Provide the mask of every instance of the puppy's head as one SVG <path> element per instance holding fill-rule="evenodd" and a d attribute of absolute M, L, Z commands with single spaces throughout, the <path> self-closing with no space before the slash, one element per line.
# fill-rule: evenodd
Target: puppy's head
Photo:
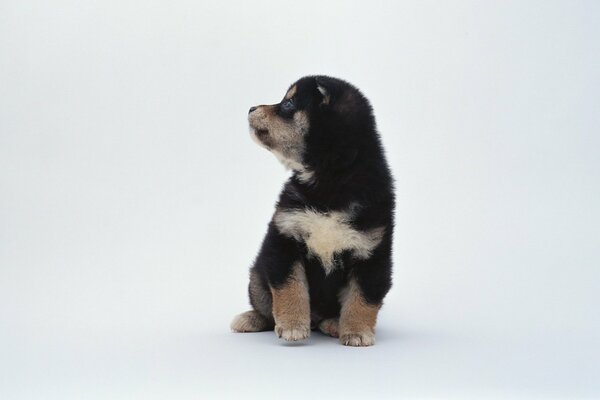
<path fill-rule="evenodd" d="M 345 81 L 325 76 L 311 76 L 302 78 L 290 86 L 281 101 L 275 104 L 250 107 L 248 119 L 252 138 L 273 153 L 285 166 L 301 173 L 300 177 L 310 178 L 315 171 L 322 167 L 330 167 L 343 165 L 339 161 L 352 161 L 356 155 L 359 145 L 359 131 L 374 123 L 368 102 L 357 89 Z"/>

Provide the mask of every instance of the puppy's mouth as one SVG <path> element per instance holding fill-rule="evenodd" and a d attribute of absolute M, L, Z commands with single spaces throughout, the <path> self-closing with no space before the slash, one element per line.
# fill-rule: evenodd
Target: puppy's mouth
<path fill-rule="evenodd" d="M 270 150 L 270 138 L 268 129 L 264 128 L 259 128 L 251 126 L 251 138 L 259 145 L 269 150 Z"/>

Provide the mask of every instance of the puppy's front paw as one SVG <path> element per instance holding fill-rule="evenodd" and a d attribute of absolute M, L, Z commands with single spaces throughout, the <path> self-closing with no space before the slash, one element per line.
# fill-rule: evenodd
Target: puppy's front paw
<path fill-rule="evenodd" d="M 287 341 L 296 341 L 308 338 L 310 334 L 310 324 L 298 323 L 280 323 L 275 326 L 275 332 L 279 338 L 281 338 Z"/>
<path fill-rule="evenodd" d="M 343 345 L 350 346 L 360 347 L 367 346 L 371 346 L 375 344 L 375 335 L 370 332 L 360 332 L 356 333 L 344 333 L 340 335 L 340 341 Z"/>

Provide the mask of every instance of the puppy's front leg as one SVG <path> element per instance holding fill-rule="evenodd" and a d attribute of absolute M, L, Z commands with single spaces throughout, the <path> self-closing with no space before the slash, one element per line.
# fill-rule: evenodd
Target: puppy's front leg
<path fill-rule="evenodd" d="M 275 331 L 278 336 L 288 341 L 295 341 L 307 338 L 310 334 L 310 306 L 308 285 L 304 268 L 300 262 L 296 262 L 293 266 L 290 274 L 287 280 L 282 284 L 276 287 L 271 286 L 273 302 L 273 315 L 275 322 Z"/>
<path fill-rule="evenodd" d="M 339 338 L 342 344 L 350 346 L 370 346 L 375 344 L 375 328 L 377 315 L 381 305 L 368 304 L 364 298 L 360 287 L 355 278 L 351 278 L 347 287 L 341 292 L 341 310 L 339 324 Z"/>

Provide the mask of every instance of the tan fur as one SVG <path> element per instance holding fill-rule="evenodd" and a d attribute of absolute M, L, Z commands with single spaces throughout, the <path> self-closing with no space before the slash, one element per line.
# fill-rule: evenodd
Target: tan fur
<path fill-rule="evenodd" d="M 295 85 L 293 85 L 288 91 L 285 96 L 285 99 L 289 99 L 293 97 L 295 94 L 297 90 L 297 86 Z"/>
<path fill-rule="evenodd" d="M 309 129 L 309 121 L 308 116 L 305 111 L 297 111 L 291 121 L 285 120 L 275 113 L 275 105 L 259 105 L 256 110 L 249 114 L 249 122 L 251 129 L 251 134 L 254 140 L 271 151 L 287 168 L 306 174 L 312 175 L 302 163 L 302 155 L 305 149 L 304 138 Z M 262 130 L 266 130 L 268 133 L 258 133 Z"/>
<path fill-rule="evenodd" d="M 310 310 L 308 286 L 304 268 L 300 262 L 294 264 L 292 273 L 285 284 L 279 288 L 271 288 L 273 299 L 273 314 L 275 321 L 275 332 L 279 337 L 289 341 L 294 341 L 307 338 L 310 334 Z"/>
<path fill-rule="evenodd" d="M 299 170 L 298 179 L 302 182 L 307 183 L 313 181 L 314 176 L 314 172 L 310 170 L 305 168 L 304 170 L 300 171 Z"/>
<path fill-rule="evenodd" d="M 231 323 L 230 328 L 231 326 L 232 331 L 241 333 L 246 332 L 257 332 L 262 331 L 269 330 L 273 328 L 273 323 L 255 310 L 251 310 L 236 316 Z"/>
<path fill-rule="evenodd" d="M 349 282 L 347 287 L 342 292 L 340 298 L 342 306 L 340 315 L 339 326 L 339 337 L 342 344 L 352 346 L 369 346 L 375 344 L 375 328 L 377 315 L 381 305 L 371 305 L 366 302 L 356 281 L 353 277 Z"/>
<path fill-rule="evenodd" d="M 366 259 L 370 257 L 373 251 L 381 241 L 385 231 L 383 227 L 376 228 L 366 231 L 360 231 L 353 229 L 351 225 L 352 213 L 336 211 L 321 213 L 311 209 L 290 211 L 278 211 L 274 217 L 275 224 L 280 232 L 285 235 L 305 242 L 310 253 L 319 258 L 327 275 L 334 269 L 334 255 L 345 250 L 351 250 L 357 258 Z"/>
<path fill-rule="evenodd" d="M 320 86 L 316 87 L 323 96 L 322 104 L 329 104 L 330 100 L 330 96 L 326 89 L 324 87 Z"/>
<path fill-rule="evenodd" d="M 331 319 L 326 319 L 321 321 L 318 326 L 319 330 L 323 333 L 332 337 L 336 337 L 336 339 L 339 335 L 339 319 L 337 318 L 329 318 Z"/>

